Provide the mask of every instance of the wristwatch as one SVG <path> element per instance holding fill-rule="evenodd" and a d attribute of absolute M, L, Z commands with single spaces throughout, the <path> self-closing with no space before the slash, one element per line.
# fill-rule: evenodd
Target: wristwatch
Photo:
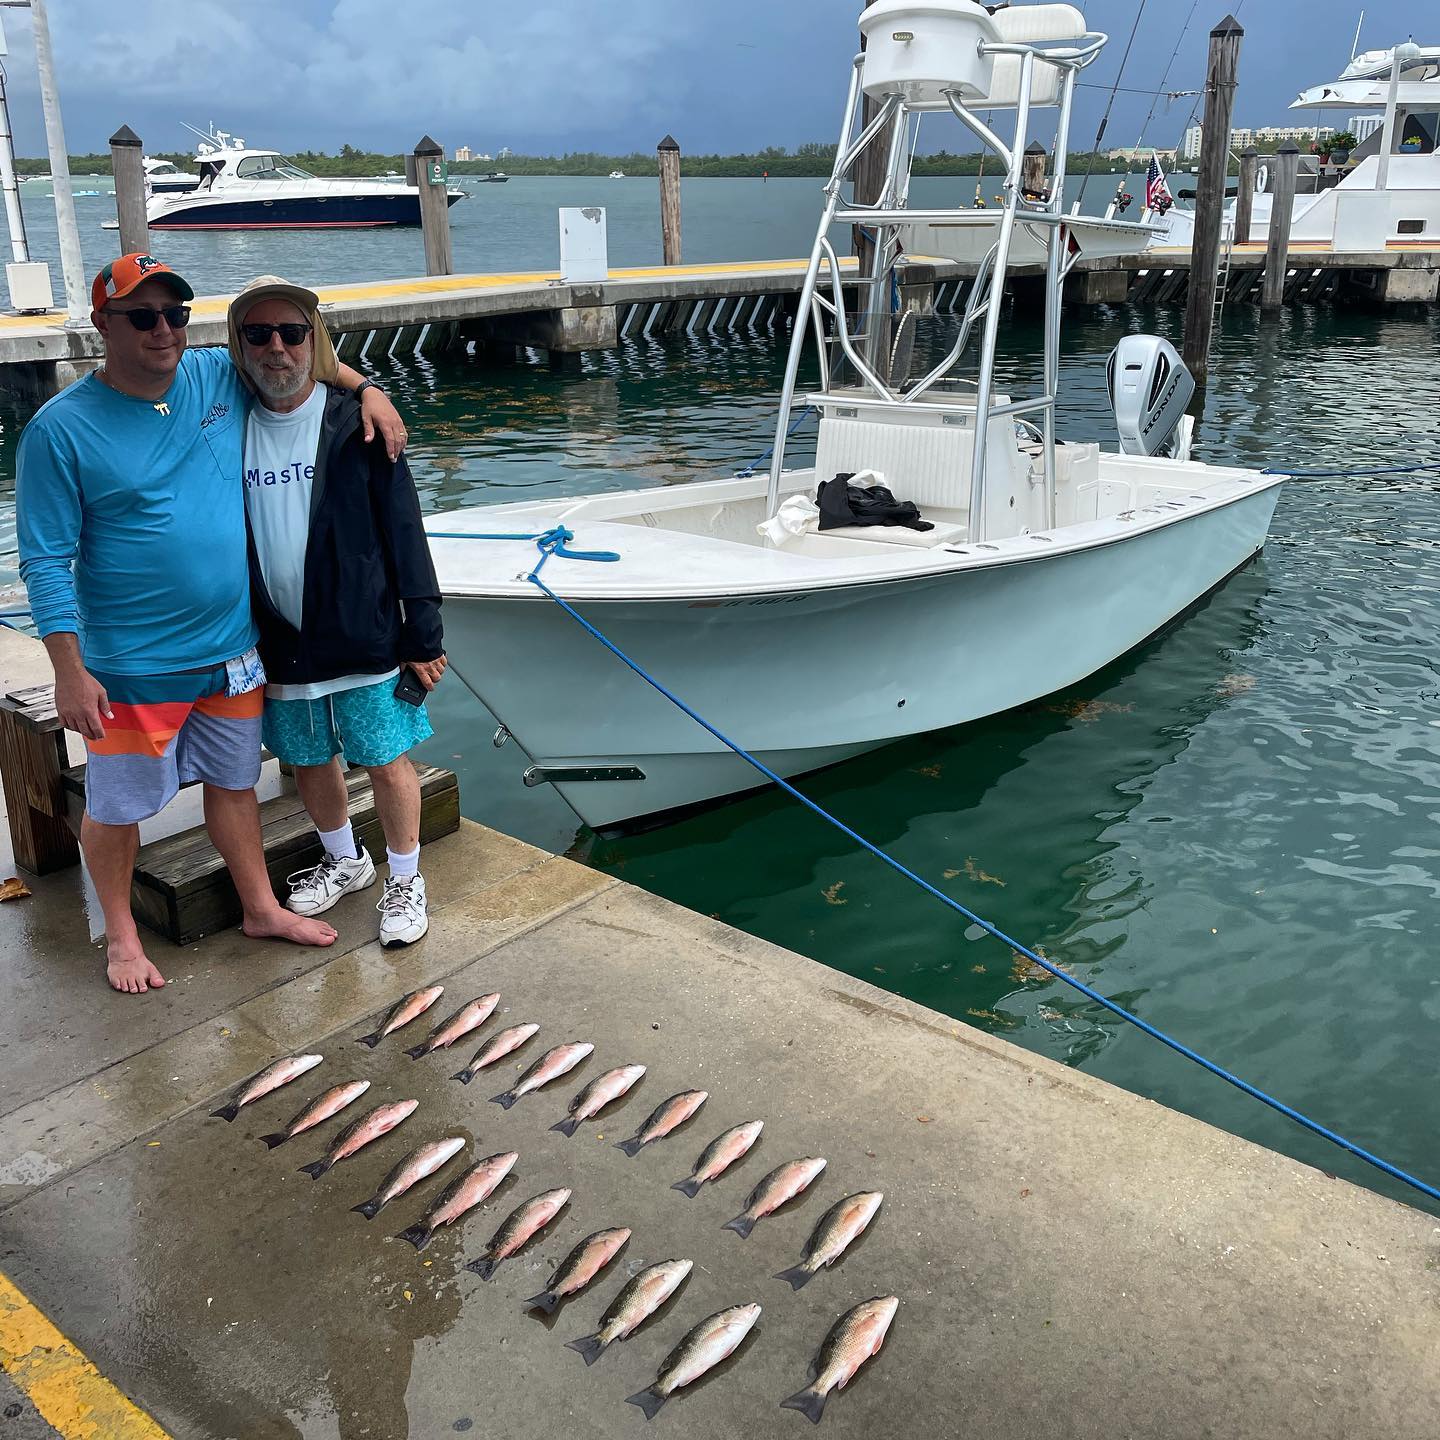
<path fill-rule="evenodd" d="M 376 380 L 367 377 L 363 379 L 353 392 L 354 396 L 358 400 L 366 390 L 372 388 L 383 391 Z"/>

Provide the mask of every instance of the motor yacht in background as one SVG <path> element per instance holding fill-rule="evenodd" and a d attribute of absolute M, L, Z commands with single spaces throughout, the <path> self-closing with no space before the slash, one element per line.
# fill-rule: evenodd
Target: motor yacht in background
<path fill-rule="evenodd" d="M 1337 80 L 1304 90 L 1289 108 L 1381 114 L 1383 123 L 1352 152 L 1350 165 L 1341 172 L 1327 172 L 1305 155 L 1292 214 L 1291 243 L 1362 252 L 1440 244 L 1440 47 L 1409 44 L 1356 55 Z M 1273 166 L 1260 166 L 1249 238 L 1253 244 L 1267 239 L 1271 217 Z M 1193 239 L 1193 213 L 1176 208 L 1160 222 L 1164 234 L 1156 244 L 1188 246 Z M 1233 218 L 1233 200 L 1226 211 Z"/>
<path fill-rule="evenodd" d="M 194 189 L 200 184 L 200 177 L 182 170 L 171 161 L 144 156 L 142 162 L 147 188 L 150 195 L 185 193 Z"/>
<path fill-rule="evenodd" d="M 147 221 L 150 229 L 179 230 L 303 228 L 365 228 L 420 225 L 418 187 L 382 179 L 317 178 L 275 150 L 248 148 L 243 140 L 212 128 L 197 147 L 198 178 L 194 188 L 180 194 L 154 193 L 147 205 Z M 465 192 L 449 187 L 446 194 L 450 205 L 463 198 Z"/>

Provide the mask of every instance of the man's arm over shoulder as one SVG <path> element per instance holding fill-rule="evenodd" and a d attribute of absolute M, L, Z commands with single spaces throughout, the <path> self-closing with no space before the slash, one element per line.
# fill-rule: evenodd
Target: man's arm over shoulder
<path fill-rule="evenodd" d="M 31 611 L 41 637 L 64 631 L 79 633 L 79 621 L 73 573 L 83 520 L 83 499 L 76 457 L 53 421 L 40 418 L 25 428 L 19 446 L 17 480 L 17 535 L 20 574 L 27 588 Z"/>
<path fill-rule="evenodd" d="M 389 550 L 403 611 L 401 660 L 424 661 L 438 659 L 444 652 L 440 613 L 441 599 L 438 581 L 426 537 L 418 495 L 403 454 L 391 462 L 381 441 L 377 439 L 366 447 L 370 457 L 373 504 L 383 543 Z"/>

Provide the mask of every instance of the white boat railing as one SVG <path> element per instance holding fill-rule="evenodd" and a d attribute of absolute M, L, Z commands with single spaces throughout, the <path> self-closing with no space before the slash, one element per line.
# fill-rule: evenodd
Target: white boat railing
<path fill-rule="evenodd" d="M 785 448 L 807 334 L 813 330 L 820 361 L 822 395 L 831 391 L 834 377 L 826 348 L 833 343 L 865 388 L 884 404 L 904 408 L 934 389 L 961 362 L 978 325 L 982 325 L 974 399 L 950 403 L 973 418 L 969 506 L 970 539 L 984 539 L 988 428 L 992 417 L 1034 414 L 1039 420 L 1047 505 L 1052 524 L 1055 516 L 1055 402 L 1058 385 L 1062 287 L 1075 258 L 1063 205 L 1070 119 L 1078 73 L 1096 59 L 1108 37 L 1088 31 L 1061 41 L 979 41 L 981 58 L 1014 57 L 1014 94 L 994 105 L 988 95 L 957 85 L 908 99 L 897 90 L 869 97 L 878 102 L 874 116 L 863 121 L 866 52 L 855 56 L 836 155 L 802 288 L 786 364 L 769 475 L 767 512 L 773 514 L 779 503 Z M 942 360 L 916 382 L 892 374 L 879 346 L 898 250 L 898 227 L 922 220 L 963 223 L 974 215 L 964 208 L 916 211 L 908 207 L 910 173 L 921 114 L 943 110 L 959 120 L 1004 166 L 1003 209 L 984 218 L 999 231 L 977 271 L 957 337 Z M 994 404 L 993 388 L 1003 293 L 1017 224 L 1042 241 L 1046 255 L 1043 378 L 1039 396 Z M 827 233 L 837 221 L 874 228 L 870 271 L 862 276 L 860 314 L 871 317 L 869 335 L 852 336 L 844 298 L 841 264 Z M 1048 194 L 1027 198 L 1022 191 L 1023 160 L 1035 104 L 1059 109 Z M 889 127 L 879 192 L 874 201 L 841 203 L 844 184 L 862 155 Z M 1015 134 L 1008 144 L 978 112 L 1014 106 Z M 1038 76 L 1043 72 L 1047 98 L 1032 104 Z M 821 267 L 827 272 L 829 296 L 820 287 Z"/>

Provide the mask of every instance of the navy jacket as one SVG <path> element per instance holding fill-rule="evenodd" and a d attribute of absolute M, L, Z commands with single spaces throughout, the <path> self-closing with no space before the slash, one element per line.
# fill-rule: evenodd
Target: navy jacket
<path fill-rule="evenodd" d="M 359 402 L 347 391 L 328 386 L 312 490 L 305 562 L 302 625 L 298 632 L 276 609 L 265 587 L 252 534 L 248 541 L 253 612 L 259 629 L 260 655 L 271 683 L 302 684 L 353 674 L 383 673 L 406 661 L 436 660 L 443 652 L 439 586 L 424 531 L 417 493 L 403 456 L 392 464 L 379 437 L 365 444 Z"/>

